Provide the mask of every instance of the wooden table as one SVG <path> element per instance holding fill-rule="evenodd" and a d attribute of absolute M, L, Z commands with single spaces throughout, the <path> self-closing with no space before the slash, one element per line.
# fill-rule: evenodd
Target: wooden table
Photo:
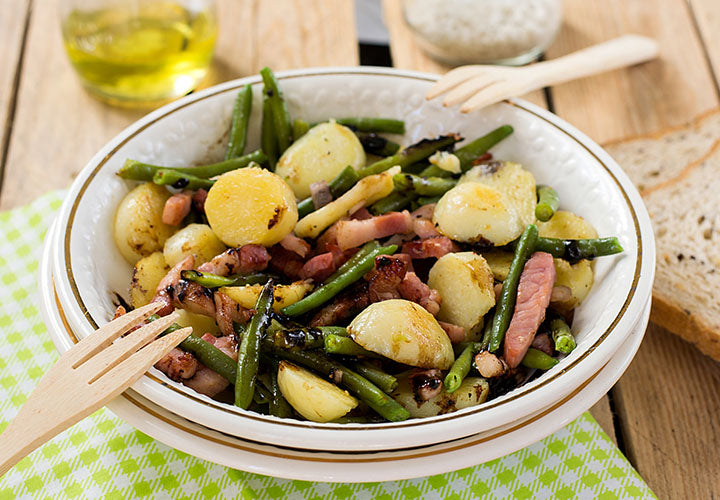
<path fill-rule="evenodd" d="M 685 122 L 697 114 L 719 105 L 720 45 L 720 1 L 711 0 L 566 0 L 565 22 L 558 38 L 546 55 L 551 58 L 624 33 L 634 32 L 656 37 L 662 46 L 661 61 L 556 87 L 528 96 L 534 102 L 546 106 L 600 142 Z M 16 207 L 51 189 L 66 187 L 85 162 L 109 139 L 145 112 L 109 108 L 84 93 L 69 65 L 62 48 L 54 0 L 1 0 L 0 51 L 0 209 Z M 718 436 L 720 432 L 720 366 L 683 341 L 653 325 L 631 366 L 609 394 L 591 410 L 660 498 L 712 498 L 720 491 Z M 312 8 L 296 0 L 223 0 L 219 2 L 220 35 L 214 65 L 206 85 L 253 73 L 266 64 L 278 70 L 304 66 L 353 65 L 359 62 L 352 0 L 315 0 Z M 399 0 L 384 0 L 385 17 L 391 31 L 393 60 L 396 67 L 441 72 L 445 69 L 429 60 L 415 47 L 401 21 Z"/>

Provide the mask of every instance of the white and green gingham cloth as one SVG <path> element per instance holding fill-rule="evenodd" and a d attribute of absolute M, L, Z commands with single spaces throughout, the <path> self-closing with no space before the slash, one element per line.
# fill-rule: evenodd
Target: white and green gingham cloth
<path fill-rule="evenodd" d="M 503 458 L 450 473 L 412 480 L 359 484 L 336 484 L 287 480 L 247 473 L 211 463 L 175 450 L 141 433 L 105 409 L 101 409 L 32 453 L 0 479 L 0 499 L 29 498 L 87 498 L 98 499 L 157 498 L 205 498 L 392 499 L 440 498 L 451 499 L 486 498 L 589 498 L 598 499 L 655 498 L 646 484 L 588 413 L 542 441 Z M 61 202 L 62 193 L 53 192 L 24 207 L 0 214 L 0 433 L 4 430 L 44 373 L 58 357 L 38 311 L 37 272 L 43 237 Z"/>

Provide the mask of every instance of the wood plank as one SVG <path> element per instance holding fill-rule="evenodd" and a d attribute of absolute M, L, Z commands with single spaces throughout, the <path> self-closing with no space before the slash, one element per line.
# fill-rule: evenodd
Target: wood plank
<path fill-rule="evenodd" d="M 614 443 L 617 444 L 617 439 L 614 422 L 614 416 L 611 407 L 608 395 L 604 395 L 598 402 L 589 409 L 589 411 L 601 427 Z"/>
<path fill-rule="evenodd" d="M 29 0 L 4 2 L 2 6 L 3 13 L 0 17 L 0 68 L 3 68 L 0 72 L 0 169 L 2 169 L 2 161 L 5 157 L 6 140 L 11 126 L 10 120 L 15 97 L 16 77 L 22 49 L 23 36 L 25 29 L 27 16 L 29 15 Z"/>
<path fill-rule="evenodd" d="M 602 142 L 685 122 L 701 112 L 717 106 L 718 96 L 691 17 L 684 0 L 566 0 L 564 23 L 558 38 L 548 51 L 549 59 L 627 33 L 638 33 L 656 38 L 660 44 L 661 58 L 654 62 L 569 83 L 553 88 L 555 112 L 582 130 L 598 142 Z"/>
<path fill-rule="evenodd" d="M 0 194 L 0 210 L 23 204 L 49 190 L 68 186 L 74 176 L 101 146 L 128 125 L 142 116 L 146 111 L 114 108 L 99 102 L 84 92 L 68 62 L 60 41 L 59 24 L 54 1 L 33 11 L 28 37 L 27 50 L 18 97 L 16 119 L 13 127 L 3 185 Z M 213 67 L 203 86 L 254 73 L 265 64 L 279 70 L 306 66 L 345 65 L 358 64 L 358 51 L 352 0 L 322 0 L 319 6 L 308 8 L 299 0 L 277 0 L 270 2 L 255 0 L 220 0 L 218 4 L 220 33 Z"/>
<path fill-rule="evenodd" d="M 552 94 L 556 112 L 600 142 L 630 134 L 649 132 L 665 126 L 686 122 L 695 115 L 718 104 L 717 92 L 689 11 L 682 0 L 649 0 L 629 2 L 624 0 L 566 0 L 566 20 L 557 41 L 548 53 L 557 56 L 624 33 L 636 32 L 657 38 L 661 46 L 662 60 L 637 67 L 606 74 L 552 88 Z M 612 391 L 627 455 L 659 498 L 710 498 L 718 492 L 718 478 L 703 471 L 714 470 L 720 461 L 720 448 L 709 444 L 717 442 L 718 425 L 716 417 L 720 403 L 720 369 L 717 364 L 680 339 L 653 325 L 631 366 Z"/>
<path fill-rule="evenodd" d="M 415 42 L 413 35 L 403 18 L 402 7 L 402 0 L 382 0 L 384 20 L 389 32 L 391 53 L 394 67 L 404 69 L 440 74 L 446 73 L 451 67 L 438 62 L 426 55 Z M 536 91 L 520 97 L 543 107 L 547 107 L 545 96 L 542 91 Z"/>
<path fill-rule="evenodd" d="M 703 43 L 704 48 L 714 73 L 716 85 L 720 85 L 720 3 L 716 0 L 688 0 Z"/>

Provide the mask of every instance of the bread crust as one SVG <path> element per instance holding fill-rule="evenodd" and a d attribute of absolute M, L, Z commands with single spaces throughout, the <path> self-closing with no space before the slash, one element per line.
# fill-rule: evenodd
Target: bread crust
<path fill-rule="evenodd" d="M 700 351 L 714 359 L 720 362 L 720 333 L 705 324 L 701 318 L 679 307 L 666 298 L 661 291 L 653 289 L 653 296 L 651 312 L 651 320 L 655 323 L 695 345 Z"/>

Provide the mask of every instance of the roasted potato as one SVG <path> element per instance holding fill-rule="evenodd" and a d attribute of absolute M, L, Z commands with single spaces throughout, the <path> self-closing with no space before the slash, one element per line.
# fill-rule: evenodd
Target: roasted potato
<path fill-rule="evenodd" d="M 450 238 L 461 242 L 491 244 L 498 246 L 506 244 L 517 238 L 522 232 L 524 228 L 513 204 L 510 199 L 497 189 L 477 182 L 465 182 L 456 186 L 445 193 L 438 202 L 433 213 L 433 221 L 440 232 Z"/>
<path fill-rule="evenodd" d="M 495 305 L 494 282 L 493 273 L 483 257 L 472 252 L 462 252 L 460 253 L 449 253 L 438 259 L 429 272 L 428 286 L 438 291 L 442 298 L 438 319 L 463 327 L 468 333 L 481 321 L 486 313 Z"/>
<path fill-rule="evenodd" d="M 343 416 L 358 405 L 358 401 L 346 391 L 321 378 L 305 369 L 299 367 L 286 361 L 280 361 L 278 372 L 278 384 L 283 395 L 290 405 L 301 415 L 309 420 L 316 422 L 327 422 Z"/>
<path fill-rule="evenodd" d="M 477 166 L 468 171 L 459 181 L 460 183 L 467 182 L 478 182 L 494 188 L 504 194 L 515 208 L 522 232 L 526 226 L 535 222 L 535 208 L 537 203 L 536 184 L 533 175 L 519 164 L 511 162 L 491 162 L 490 164 Z"/>
<path fill-rule="evenodd" d="M 400 172 L 400 167 L 396 166 L 380 174 L 372 175 L 366 177 L 357 182 L 355 186 L 335 200 L 301 219 L 295 227 L 295 234 L 302 238 L 315 238 L 325 229 L 341 218 L 348 215 L 351 209 L 369 205 L 391 193 L 394 189 L 393 176 Z"/>
<path fill-rule="evenodd" d="M 162 252 L 155 252 L 150 255 L 139 260 L 135 266 L 130 287 L 130 297 L 131 305 L 135 308 L 143 306 L 149 303 L 154 296 L 159 283 L 169 270 Z"/>
<path fill-rule="evenodd" d="M 205 203 L 205 210 L 210 227 L 223 243 L 233 248 L 247 244 L 256 244 L 270 246 L 280 241 L 293 229 L 298 218 L 297 206 L 294 194 L 286 182 L 272 172 L 256 167 L 249 167 L 235 170 L 221 175 L 209 191 Z"/>
<path fill-rule="evenodd" d="M 221 335 L 220 330 L 214 318 L 189 312 L 183 309 L 176 309 L 178 316 L 175 322 L 182 327 L 187 327 L 189 326 L 193 328 L 193 334 L 200 337 L 206 333 L 210 333 L 216 336 Z"/>
<path fill-rule="evenodd" d="M 573 264 L 561 259 L 554 259 L 556 274 L 555 286 L 567 286 L 572 291 L 573 299 L 562 306 L 569 310 L 578 305 L 586 298 L 594 282 L 593 264 L 585 259 Z M 582 217 L 567 211 L 557 211 L 549 221 L 538 223 L 539 235 L 545 237 L 567 239 L 577 239 L 596 238 L 598 234 L 594 227 Z"/>
<path fill-rule="evenodd" d="M 166 241 L 176 229 L 162 222 L 162 214 L 165 203 L 170 196 L 169 191 L 164 187 L 149 182 L 138 186 L 128 193 L 119 204 L 114 218 L 114 237 L 117 247 L 122 255 L 129 263 L 134 264 L 140 259 L 162 249 Z"/>
<path fill-rule="evenodd" d="M 195 255 L 195 265 L 197 266 L 212 259 L 215 256 L 225 251 L 226 247 L 215 234 L 209 226 L 204 224 L 190 224 L 177 232 L 165 242 L 163 253 L 167 264 L 172 267 L 189 255 Z"/>
<path fill-rule="evenodd" d="M 509 272 L 510 265 L 514 256 L 511 252 L 495 249 L 493 250 L 485 251 L 481 252 L 483 257 L 489 266 L 496 280 L 501 281 L 505 280 Z"/>
<path fill-rule="evenodd" d="M 302 199 L 310 196 L 310 184 L 321 181 L 330 181 L 338 175 L 345 167 L 349 165 L 357 169 L 365 165 L 365 152 L 362 145 L 354 132 L 349 128 L 333 122 L 318 124 L 311 129 L 284 152 L 277 164 L 275 172 L 288 183 L 298 198 Z"/>
<path fill-rule="evenodd" d="M 287 285 L 276 285 L 274 288 L 274 299 L 273 310 L 278 313 L 283 307 L 297 302 L 313 289 L 313 284 L 309 281 L 298 281 Z M 227 295 L 236 302 L 246 309 L 250 309 L 254 307 L 263 286 L 259 284 L 252 285 L 229 287 L 222 287 L 218 290 Z"/>
<path fill-rule="evenodd" d="M 454 354 L 449 338 L 433 316 L 418 304 L 403 299 L 392 299 L 372 304 L 355 317 L 348 327 L 348 333 L 356 342 L 366 349 L 398 362 L 417 367 L 449 369 L 454 361 Z"/>
<path fill-rule="evenodd" d="M 489 386 L 485 378 L 475 377 L 465 378 L 458 389 L 452 393 L 448 393 L 444 390 L 436 396 L 426 401 L 418 401 L 412 391 L 407 376 L 398 377 L 398 388 L 390 395 L 409 412 L 412 418 L 424 418 L 447 413 L 483 403 L 487 399 L 489 392 Z"/>

